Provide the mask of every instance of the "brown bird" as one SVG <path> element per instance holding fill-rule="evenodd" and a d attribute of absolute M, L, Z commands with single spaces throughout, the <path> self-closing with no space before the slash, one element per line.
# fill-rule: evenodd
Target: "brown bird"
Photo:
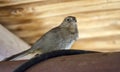
<path fill-rule="evenodd" d="M 78 38 L 78 34 L 77 21 L 75 17 L 73 16 L 68 16 L 68 18 L 67 16 L 59 26 L 52 29 L 43 35 L 40 39 L 35 42 L 31 48 L 22 52 L 9 57 L 3 60 L 3 61 L 7 61 L 12 60 L 16 58 L 25 56 L 29 54 L 38 52 L 41 53 L 41 52 L 43 53 L 50 52 L 55 50 L 70 49 L 73 44 Z"/>

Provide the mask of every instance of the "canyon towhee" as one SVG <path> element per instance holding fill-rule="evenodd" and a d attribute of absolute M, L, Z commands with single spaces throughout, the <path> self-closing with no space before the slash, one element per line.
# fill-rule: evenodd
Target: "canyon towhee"
<path fill-rule="evenodd" d="M 73 16 L 69 16 L 67 17 L 66 17 L 60 25 L 52 29 L 43 35 L 40 39 L 35 42 L 31 48 L 22 52 L 11 56 L 3 60 L 3 61 L 7 61 L 12 60 L 19 57 L 22 57 L 29 54 L 37 52 L 42 53 L 40 52 L 44 53 L 49 52 L 56 50 L 66 49 L 70 49 L 73 44 L 78 38 L 78 34 L 77 21 L 75 17 Z"/>

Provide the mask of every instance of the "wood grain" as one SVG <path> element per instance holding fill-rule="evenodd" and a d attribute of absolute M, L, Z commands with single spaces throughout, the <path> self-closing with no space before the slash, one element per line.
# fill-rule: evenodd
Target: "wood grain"
<path fill-rule="evenodd" d="M 8 6 L 15 5 L 28 3 L 41 1 L 43 0 L 0 0 L 0 7 Z"/>
<path fill-rule="evenodd" d="M 31 2 L 20 4 L 13 5 L 9 5 L 9 3 L 5 7 L 5 5 L 0 7 L 0 23 L 1 23 L 7 28 L 21 38 L 27 42 L 27 43 L 32 44 L 45 33 L 50 30 L 50 29 L 59 25 L 65 17 L 70 15 L 75 16 L 76 16 L 78 21 L 79 35 L 79 41 L 78 41 L 73 45 L 73 49 L 81 49 L 94 50 L 107 52 L 108 51 L 119 51 L 120 49 L 120 37 L 119 39 L 120 33 L 120 0 L 61 0 L 57 1 L 53 0 L 48 1 L 43 0 L 43 1 L 32 2 L 32 0 L 30 0 Z M 114 42 L 115 40 L 115 44 Z"/>

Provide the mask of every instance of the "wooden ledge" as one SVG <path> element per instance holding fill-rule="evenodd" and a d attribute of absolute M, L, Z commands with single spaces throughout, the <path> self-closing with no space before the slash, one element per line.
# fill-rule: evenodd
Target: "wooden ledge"
<path fill-rule="evenodd" d="M 28 70 L 27 72 L 120 72 L 120 52 L 118 53 L 102 53 L 86 54 L 80 55 L 64 56 L 51 59 L 48 60 L 38 64 L 39 65 L 36 65 Z M 11 72 L 21 64 L 25 62 L 26 61 L 9 61 L 5 62 L 0 62 L 0 71 L 3 72 Z"/>

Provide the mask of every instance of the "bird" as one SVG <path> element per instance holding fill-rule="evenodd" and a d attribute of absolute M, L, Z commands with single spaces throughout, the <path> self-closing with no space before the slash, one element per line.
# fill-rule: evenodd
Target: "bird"
<path fill-rule="evenodd" d="M 45 34 L 32 45 L 32 47 L 24 51 L 19 53 L 6 58 L 3 60 L 1 61 L 10 61 L 15 59 L 16 58 L 23 57 L 29 54 L 38 52 L 38 54 L 41 53 L 45 53 L 50 52 L 56 50 L 70 49 L 73 44 L 77 39 L 78 41 L 79 36 L 78 32 L 77 21 L 76 17 L 72 16 L 69 16 L 65 17 L 61 24 L 45 33 Z"/>

